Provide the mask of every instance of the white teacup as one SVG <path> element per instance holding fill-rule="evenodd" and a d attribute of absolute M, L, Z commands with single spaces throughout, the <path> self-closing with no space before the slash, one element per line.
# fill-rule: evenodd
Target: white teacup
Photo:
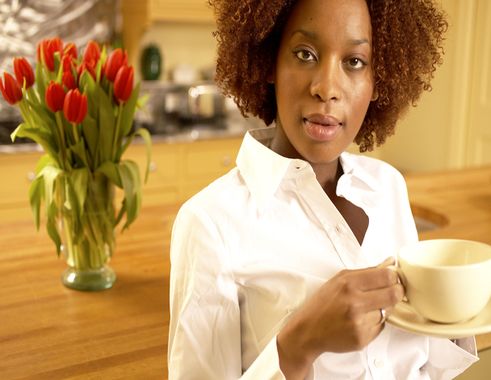
<path fill-rule="evenodd" d="M 430 320 L 443 323 L 455 323 L 469 319 L 479 314 L 487 305 L 491 296 L 491 246 L 483 243 L 473 241 L 453 239 L 437 239 L 422 241 L 408 245 L 400 249 L 398 257 L 398 270 L 406 290 L 406 296 L 410 305 L 424 317 Z"/>

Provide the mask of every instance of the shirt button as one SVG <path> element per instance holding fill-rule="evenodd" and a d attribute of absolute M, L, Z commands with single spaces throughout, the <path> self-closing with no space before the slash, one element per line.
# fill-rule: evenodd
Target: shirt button
<path fill-rule="evenodd" d="M 380 369 L 380 368 L 384 367 L 384 361 L 380 359 L 375 359 L 374 362 L 375 367 Z"/>

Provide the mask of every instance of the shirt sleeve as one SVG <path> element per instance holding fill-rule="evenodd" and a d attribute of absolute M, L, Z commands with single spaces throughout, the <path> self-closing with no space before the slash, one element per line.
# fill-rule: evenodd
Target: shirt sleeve
<path fill-rule="evenodd" d="M 189 204 L 185 204 L 179 212 L 174 223 L 171 241 L 170 306 L 170 316 L 168 358 L 169 379 L 185 379 L 284 379 L 280 369 L 275 337 L 266 346 L 249 368 L 243 373 L 241 354 L 240 311 L 238 293 L 229 262 L 230 258 L 227 254 L 221 234 L 215 223 L 203 212 L 192 208 Z"/>
<path fill-rule="evenodd" d="M 432 379 L 439 380 L 448 380 L 453 379 L 464 371 L 470 366 L 478 360 L 475 349 L 475 342 L 474 338 L 461 339 L 457 341 L 457 344 L 448 339 L 431 337 L 429 340 L 429 359 L 425 366 L 425 369 Z"/>

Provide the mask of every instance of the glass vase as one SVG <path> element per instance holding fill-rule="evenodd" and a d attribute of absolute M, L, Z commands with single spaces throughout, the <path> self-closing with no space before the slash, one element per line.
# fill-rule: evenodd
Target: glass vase
<path fill-rule="evenodd" d="M 59 231 L 61 239 L 61 251 L 65 258 L 68 266 L 62 275 L 62 283 L 69 288 L 84 291 L 94 291 L 107 289 L 112 287 L 116 279 L 116 274 L 109 264 L 115 245 L 115 236 L 114 232 L 115 220 L 114 197 L 114 187 L 105 176 L 95 174 L 90 176 L 87 182 L 86 196 L 82 206 L 78 197 L 76 203 L 65 201 L 59 220 Z M 66 199 L 70 198 L 70 194 L 65 194 Z"/>

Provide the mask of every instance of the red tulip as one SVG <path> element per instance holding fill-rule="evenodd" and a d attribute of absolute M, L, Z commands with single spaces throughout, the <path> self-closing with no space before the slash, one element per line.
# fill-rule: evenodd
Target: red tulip
<path fill-rule="evenodd" d="M 77 49 L 75 44 L 71 42 L 72 43 L 68 43 L 63 50 L 63 56 L 69 56 L 73 59 L 77 59 L 78 55 Z"/>
<path fill-rule="evenodd" d="M 73 59 L 73 57 L 69 55 L 64 55 L 61 61 L 63 72 L 71 70 L 75 65 Z"/>
<path fill-rule="evenodd" d="M 52 80 L 49 84 L 45 94 L 45 101 L 49 109 L 53 112 L 57 112 L 63 109 L 64 105 L 65 93 L 63 86 L 53 81 Z"/>
<path fill-rule="evenodd" d="M 133 89 L 133 85 L 134 71 L 132 66 L 122 66 L 118 71 L 115 78 L 114 83 L 114 95 L 118 100 L 120 102 L 126 102 L 130 97 Z"/>
<path fill-rule="evenodd" d="M 14 71 L 17 81 L 20 87 L 24 87 L 24 80 L 26 88 L 30 88 L 34 83 L 34 79 L 35 79 L 33 70 L 31 66 L 28 61 L 24 58 L 14 58 L 13 63 Z"/>
<path fill-rule="evenodd" d="M 63 43 L 60 38 L 56 37 L 57 38 L 42 40 L 37 49 L 37 54 L 38 60 L 44 62 L 49 71 L 54 71 L 55 67 L 54 66 L 54 54 L 58 51 L 61 56 L 63 49 Z"/>
<path fill-rule="evenodd" d="M 68 90 L 77 88 L 77 84 L 75 79 L 71 71 L 65 71 L 63 74 L 62 78 L 62 82 L 63 84 Z"/>
<path fill-rule="evenodd" d="M 64 102 L 63 109 L 65 117 L 69 122 L 78 124 L 82 122 L 86 115 L 87 111 L 87 99 L 86 95 L 80 93 L 79 89 L 73 89 L 69 90 L 65 97 Z"/>
<path fill-rule="evenodd" d="M 0 79 L 0 90 L 4 98 L 8 103 L 12 105 L 20 101 L 23 97 L 21 88 L 17 82 L 11 74 L 4 72 L 4 80 Z"/>
<path fill-rule="evenodd" d="M 116 76 L 119 69 L 123 66 L 127 66 L 127 53 L 120 48 L 117 48 L 110 54 L 105 64 L 104 71 L 105 75 L 109 81 L 114 82 Z"/>
<path fill-rule="evenodd" d="M 94 69 L 95 69 L 97 63 L 100 57 L 100 49 L 98 44 L 94 41 L 89 41 L 85 49 L 83 57 L 83 62 L 88 66 Z"/>

